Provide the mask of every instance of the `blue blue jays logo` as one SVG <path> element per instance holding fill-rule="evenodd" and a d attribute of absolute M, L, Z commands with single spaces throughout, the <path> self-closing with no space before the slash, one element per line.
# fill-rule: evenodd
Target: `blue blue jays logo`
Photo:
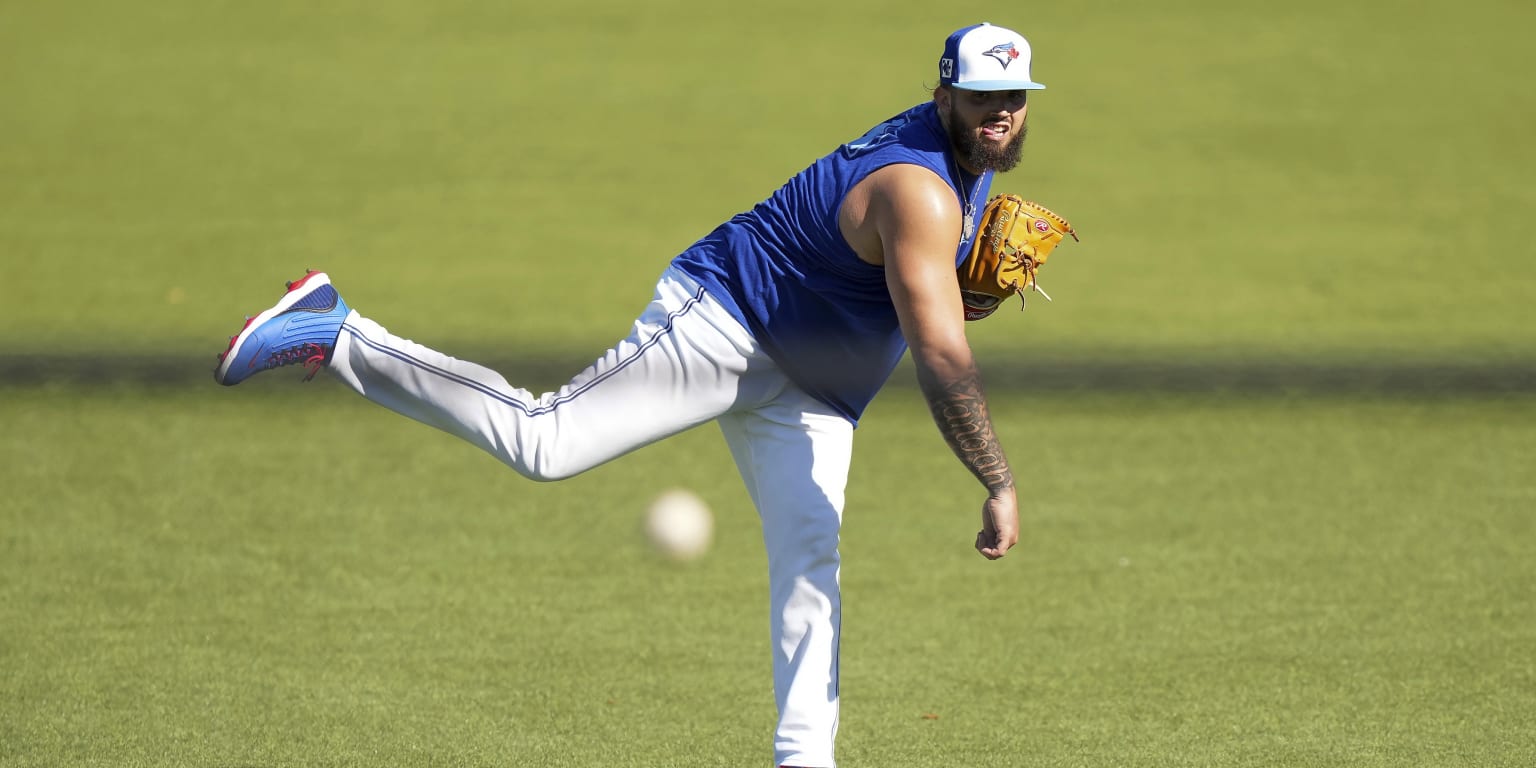
<path fill-rule="evenodd" d="M 1020 53 L 1012 42 L 997 45 L 987 51 L 983 52 L 983 55 L 992 57 L 1000 63 L 1005 71 L 1009 65 L 1014 60 L 1020 57 Z"/>

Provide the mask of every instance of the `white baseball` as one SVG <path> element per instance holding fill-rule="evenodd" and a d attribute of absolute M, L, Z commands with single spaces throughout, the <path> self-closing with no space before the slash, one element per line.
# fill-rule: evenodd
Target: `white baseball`
<path fill-rule="evenodd" d="M 663 555 L 676 561 L 688 561 L 700 557 L 708 550 L 713 538 L 713 516 L 707 505 L 696 494 L 684 489 L 672 489 L 658 496 L 648 508 L 645 520 L 645 532 L 654 547 Z"/>

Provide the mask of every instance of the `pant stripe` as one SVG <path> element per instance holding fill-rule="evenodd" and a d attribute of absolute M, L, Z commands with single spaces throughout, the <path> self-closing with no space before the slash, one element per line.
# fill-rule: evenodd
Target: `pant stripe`
<path fill-rule="evenodd" d="M 702 286 L 683 305 L 668 315 L 662 327 L 654 335 L 638 346 L 632 354 L 612 367 L 600 373 L 584 384 L 552 399 L 548 405 L 533 407 L 522 401 L 472 379 L 422 361 L 403 351 L 385 346 L 372 340 L 345 323 L 342 327 L 357 342 L 419 369 L 467 387 L 531 416 L 552 412 L 560 405 L 570 401 L 623 370 L 635 362 L 649 349 L 653 347 L 672 331 L 675 321 L 699 305 L 706 293 Z"/>

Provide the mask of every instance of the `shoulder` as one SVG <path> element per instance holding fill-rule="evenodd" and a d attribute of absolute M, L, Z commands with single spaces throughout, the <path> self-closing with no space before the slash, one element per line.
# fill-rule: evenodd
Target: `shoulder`
<path fill-rule="evenodd" d="M 935 171 L 927 166 L 907 163 L 894 163 L 872 173 L 859 184 L 874 215 L 894 215 L 902 219 L 935 217 L 944 218 L 946 214 L 959 215 L 959 205 L 953 187 Z"/>
<path fill-rule="evenodd" d="M 878 265 L 884 263 L 890 244 L 899 241 L 910 241 L 915 233 L 931 234 L 948 233 L 957 235 L 960 229 L 961 211 L 955 194 L 947 181 L 926 166 L 895 162 L 876 170 L 853 187 L 845 198 L 839 214 L 839 226 L 845 239 L 863 261 Z"/>

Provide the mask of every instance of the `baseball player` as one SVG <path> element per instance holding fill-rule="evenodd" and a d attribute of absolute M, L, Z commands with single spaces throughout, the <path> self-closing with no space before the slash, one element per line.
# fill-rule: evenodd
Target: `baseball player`
<path fill-rule="evenodd" d="M 772 665 L 779 718 L 773 744 L 777 766 L 831 768 L 838 722 L 839 538 L 853 432 L 860 415 L 908 349 L 923 393 L 942 436 L 983 487 L 975 549 L 989 560 L 1003 557 L 1019 538 L 1015 481 L 991 421 L 967 335 L 957 268 L 971 250 L 994 175 L 1018 164 L 1025 136 L 1028 93 L 1045 87 L 1031 79 L 1031 46 L 1021 34 L 998 26 L 979 24 L 956 30 L 945 42 L 931 99 L 896 115 L 817 160 L 755 207 L 726 221 L 670 262 L 631 333 L 558 391 L 538 394 L 511 385 L 496 372 L 408 341 L 348 307 L 322 271 L 295 280 L 279 303 L 249 320 L 222 355 L 215 378 L 231 386 L 260 371 L 292 364 L 329 373 L 377 404 L 467 440 L 530 479 L 548 481 L 569 477 L 661 439 L 712 420 L 719 425 L 760 517 L 769 568 Z"/>

